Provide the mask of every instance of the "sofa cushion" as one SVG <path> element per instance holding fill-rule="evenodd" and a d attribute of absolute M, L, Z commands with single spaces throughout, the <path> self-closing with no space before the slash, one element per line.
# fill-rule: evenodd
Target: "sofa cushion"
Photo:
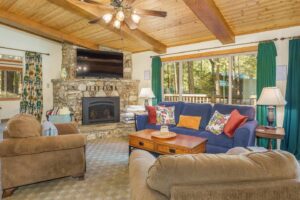
<path fill-rule="evenodd" d="M 229 137 L 233 137 L 234 135 L 234 133 L 237 128 L 245 123 L 247 123 L 246 122 L 248 118 L 247 116 L 241 115 L 237 109 L 236 109 L 231 112 L 230 117 L 224 128 L 224 133 Z"/>
<path fill-rule="evenodd" d="M 193 136 L 200 136 L 201 131 L 200 130 L 196 130 L 182 127 L 170 127 L 169 130 L 176 133 L 181 134 Z"/>
<path fill-rule="evenodd" d="M 60 135 L 75 134 L 79 133 L 80 132 L 78 126 L 79 125 L 75 122 L 70 122 L 72 123 L 63 123 L 55 124 L 56 129 L 57 128 L 59 136 Z"/>
<path fill-rule="evenodd" d="M 182 111 L 183 108 L 185 103 L 183 102 L 162 102 L 158 104 L 161 106 L 167 106 L 165 107 L 175 106 L 175 123 L 177 124 L 179 121 L 179 116 Z"/>
<path fill-rule="evenodd" d="M 146 109 L 148 113 L 148 123 L 151 124 L 156 124 L 157 120 L 156 119 L 156 107 L 154 106 L 146 106 Z"/>
<path fill-rule="evenodd" d="M 251 121 L 255 119 L 255 111 L 254 107 L 250 106 L 246 106 L 230 105 L 220 104 L 216 104 L 213 106 L 212 113 L 213 113 L 217 110 L 219 112 L 223 114 L 230 114 L 233 110 L 237 109 L 241 115 L 247 116 L 248 117 L 248 121 Z"/>
<path fill-rule="evenodd" d="M 299 164 L 293 155 L 287 152 L 281 151 L 267 151 L 269 152 L 257 153 L 252 153 L 240 155 L 212 154 L 193 154 L 160 156 L 148 171 L 147 183 L 149 187 L 169 197 L 172 186 L 179 185 L 216 184 L 223 183 L 224 185 L 235 182 L 260 181 L 269 181 L 293 179 L 299 178 L 298 169 L 299 171 Z"/>
<path fill-rule="evenodd" d="M 211 112 L 212 106 L 209 104 L 203 104 L 189 103 L 185 103 L 183 109 L 181 113 L 182 115 L 193 116 L 200 116 L 201 118 L 201 120 L 200 129 L 204 129 L 208 123 L 210 119 Z"/>
<path fill-rule="evenodd" d="M 41 136 L 42 132 L 42 126 L 40 122 L 32 115 L 26 114 L 20 114 L 16 115 L 9 120 L 7 124 L 7 133 L 9 138 L 21 138 L 34 137 Z"/>
<path fill-rule="evenodd" d="M 230 117 L 230 115 L 226 115 L 222 114 L 217 111 L 215 111 L 208 124 L 206 127 L 206 130 L 212 132 L 214 134 L 218 135 L 222 133 L 225 125 Z"/>
<path fill-rule="evenodd" d="M 150 124 L 146 124 L 145 127 L 145 129 L 151 129 L 160 130 L 161 126 L 162 125 Z M 168 125 L 169 129 L 172 127 L 176 126 L 174 125 Z"/>
<path fill-rule="evenodd" d="M 224 133 L 222 133 L 218 135 L 216 135 L 208 131 L 201 131 L 198 135 L 198 136 L 209 139 L 208 140 L 207 143 L 208 144 L 222 147 L 231 148 L 234 146 L 234 142 L 233 138 L 231 138 L 227 137 Z"/>
<path fill-rule="evenodd" d="M 199 116 L 190 116 L 180 115 L 179 124 L 178 122 L 177 127 L 181 127 L 193 129 L 195 130 L 199 130 L 200 125 L 201 121 L 201 117 Z"/>
<path fill-rule="evenodd" d="M 5 157 L 25 155 L 36 154 L 46 152 L 57 151 L 77 148 L 85 146 L 86 142 L 85 136 L 78 134 L 74 134 L 72 135 L 66 135 L 50 137 L 35 137 L 25 138 L 11 139 L 3 140 L 0 144 L 0 156 Z"/>
<path fill-rule="evenodd" d="M 181 127 L 169 127 L 170 131 L 180 134 L 181 134 L 206 138 L 208 139 L 207 144 L 223 147 L 228 148 L 232 148 L 234 143 L 234 141 L 233 139 L 228 137 L 223 133 L 219 135 L 212 134 L 211 132 L 202 130 L 201 131 L 197 130 L 190 129 Z"/>
<path fill-rule="evenodd" d="M 175 119 L 175 106 L 171 106 L 167 107 L 163 106 L 157 106 L 156 109 L 156 124 L 159 125 L 169 125 L 173 124 L 174 125 L 176 124 Z"/>

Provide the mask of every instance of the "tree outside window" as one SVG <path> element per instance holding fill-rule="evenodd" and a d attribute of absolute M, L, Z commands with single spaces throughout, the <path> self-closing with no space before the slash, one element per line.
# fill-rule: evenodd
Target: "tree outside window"
<path fill-rule="evenodd" d="M 219 57 L 198 59 L 176 62 L 164 63 L 163 68 L 163 83 L 165 100 L 174 101 L 182 100 L 188 102 L 205 103 L 203 102 L 212 103 L 227 103 L 251 105 L 255 103 L 256 95 L 256 54 L 248 54 L 246 55 L 236 55 Z M 174 98 L 174 96 L 178 96 L 178 98 Z"/>

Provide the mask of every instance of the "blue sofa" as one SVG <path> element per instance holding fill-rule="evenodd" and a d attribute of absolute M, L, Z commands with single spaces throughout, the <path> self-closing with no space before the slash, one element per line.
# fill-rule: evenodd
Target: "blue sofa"
<path fill-rule="evenodd" d="M 174 102 L 163 102 L 158 105 L 171 106 L 175 106 L 175 121 L 177 125 L 180 115 L 197 116 L 201 116 L 202 120 L 200 125 L 199 130 L 194 130 L 186 128 L 178 127 L 175 125 L 170 125 L 169 130 L 176 133 L 201 137 L 208 139 L 206 147 L 206 153 L 225 153 L 228 149 L 239 146 L 241 147 L 254 146 L 255 140 L 255 129 L 257 126 L 257 122 L 255 119 L 255 109 L 250 106 L 239 106 L 235 105 L 215 104 L 213 106 L 210 104 L 198 104 L 194 103 Z M 230 114 L 235 108 L 243 115 L 248 116 L 248 121 L 243 125 L 235 130 L 234 137 L 230 138 L 223 133 L 219 135 L 212 134 L 211 132 L 205 130 L 205 126 L 206 127 L 212 115 L 216 110 L 223 114 Z M 150 129 L 154 129 L 159 130 L 161 125 L 148 124 L 148 115 L 138 115 L 136 118 L 136 122 L 137 130 Z"/>

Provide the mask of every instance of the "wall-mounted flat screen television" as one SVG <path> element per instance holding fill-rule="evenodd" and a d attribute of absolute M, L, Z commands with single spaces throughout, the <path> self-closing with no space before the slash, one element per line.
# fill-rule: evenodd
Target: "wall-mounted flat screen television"
<path fill-rule="evenodd" d="M 98 78 L 123 78 L 123 53 L 104 51 L 100 51 L 81 49 L 77 49 L 77 60 L 76 77 L 81 78 L 89 77 Z"/>

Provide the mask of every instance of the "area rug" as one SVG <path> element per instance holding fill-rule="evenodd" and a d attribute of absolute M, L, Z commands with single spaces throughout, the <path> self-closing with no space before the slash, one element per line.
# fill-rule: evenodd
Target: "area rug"
<path fill-rule="evenodd" d="M 32 185 L 20 187 L 14 194 L 12 197 L 6 198 L 8 200 L 125 200 L 129 199 L 129 187 L 128 164 L 128 143 L 126 138 L 106 138 L 108 139 L 95 140 L 88 142 L 87 149 L 87 172 L 85 176 L 85 180 L 81 181 L 73 178 L 64 178 Z"/>

